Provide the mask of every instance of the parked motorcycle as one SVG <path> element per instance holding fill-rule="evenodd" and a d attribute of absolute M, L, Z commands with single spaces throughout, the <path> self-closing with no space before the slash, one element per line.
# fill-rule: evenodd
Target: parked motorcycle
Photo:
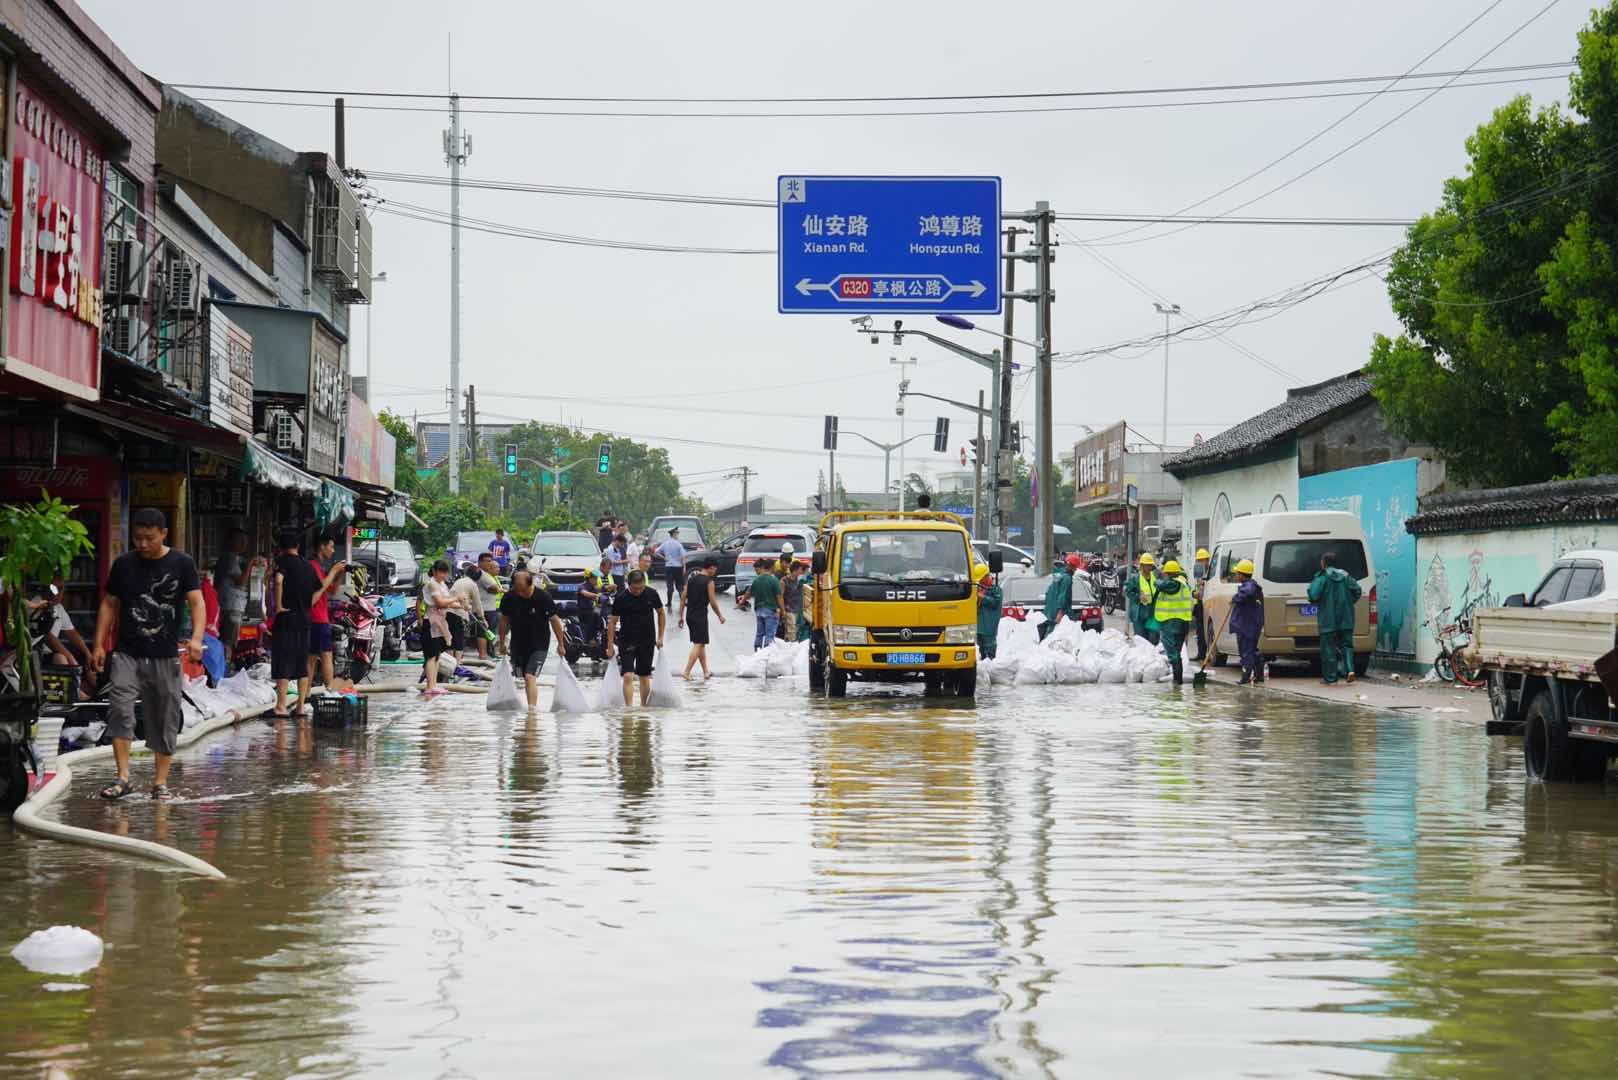
<path fill-rule="evenodd" d="M 1098 583 L 1099 599 L 1107 614 L 1112 614 L 1127 606 L 1119 573 L 1115 570 L 1108 570 L 1099 575 Z"/>
<path fill-rule="evenodd" d="M 350 569 L 350 576 L 356 579 L 356 588 L 352 593 L 333 598 L 329 604 L 335 674 L 356 683 L 363 681 L 375 667 L 382 648 L 384 635 L 382 613 L 374 597 L 361 594 L 365 578 L 363 568 L 355 567 Z"/>

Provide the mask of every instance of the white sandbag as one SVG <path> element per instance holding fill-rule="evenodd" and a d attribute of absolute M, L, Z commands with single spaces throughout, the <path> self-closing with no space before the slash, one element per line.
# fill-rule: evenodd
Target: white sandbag
<path fill-rule="evenodd" d="M 441 682 L 454 679 L 457 664 L 453 656 L 446 651 L 437 657 L 438 677 Z"/>
<path fill-rule="evenodd" d="M 792 674 L 795 661 L 794 645 L 778 639 L 761 654 L 766 658 L 766 677 L 784 677 Z"/>
<path fill-rule="evenodd" d="M 1172 673 L 1171 665 L 1165 658 L 1159 657 L 1149 663 L 1143 671 L 1143 682 L 1155 682 L 1169 677 Z"/>
<path fill-rule="evenodd" d="M 1097 650 L 1081 655 L 1078 660 L 1081 676 L 1080 681 L 1084 683 L 1098 683 L 1100 679 L 1105 660 Z"/>
<path fill-rule="evenodd" d="M 766 652 L 762 651 L 745 656 L 736 659 L 736 674 L 738 678 L 750 679 L 754 678 L 761 679 L 767 677 L 769 657 Z"/>
<path fill-rule="evenodd" d="M 1008 685 L 1014 683 L 1022 661 L 1022 657 L 1016 654 L 1008 655 L 1002 652 L 992 663 L 992 672 L 991 683 L 998 685 Z"/>
<path fill-rule="evenodd" d="M 810 656 L 809 641 L 798 642 L 794 649 L 791 674 L 795 676 L 807 676 L 810 672 Z"/>
<path fill-rule="evenodd" d="M 1063 653 L 1057 653 L 1052 660 L 1053 681 L 1063 684 L 1071 685 L 1083 682 L 1081 663 L 1076 657 Z"/>
<path fill-rule="evenodd" d="M 79 974 L 92 969 L 100 963 L 103 953 L 103 940 L 92 932 L 75 926 L 58 925 L 45 930 L 35 931 L 12 949 L 12 956 L 27 969 L 36 973 L 70 975 Z"/>
<path fill-rule="evenodd" d="M 993 684 L 993 665 L 991 660 L 984 659 L 980 661 L 977 666 L 977 684 L 980 686 L 988 686 Z"/>
<path fill-rule="evenodd" d="M 1092 630 L 1081 630 L 1074 651 L 1076 655 L 1083 655 L 1087 653 L 1096 651 L 1101 641 L 1101 634 Z"/>
<path fill-rule="evenodd" d="M 1070 619 L 1063 619 L 1050 633 L 1042 644 L 1046 649 L 1055 650 L 1071 654 L 1076 648 L 1083 631 L 1080 624 Z"/>
<path fill-rule="evenodd" d="M 1041 651 L 1023 659 L 1014 680 L 1017 685 L 1030 685 L 1047 684 L 1054 681 L 1054 666 L 1055 654 L 1048 651 Z"/>
<path fill-rule="evenodd" d="M 578 681 L 571 668 L 564 660 L 558 667 L 555 690 L 550 711 L 554 713 L 589 713 L 591 706 L 582 686 Z"/>
<path fill-rule="evenodd" d="M 675 684 L 672 669 L 674 662 L 667 649 L 658 649 L 651 684 L 651 693 L 646 703 L 648 707 L 669 708 L 679 708 L 683 702 Z"/>
<path fill-rule="evenodd" d="M 598 711 L 606 712 L 620 707 L 623 700 L 622 677 L 616 653 L 608 662 L 596 695 L 595 705 Z"/>
<path fill-rule="evenodd" d="M 1123 683 L 1129 681 L 1129 664 L 1127 654 L 1120 653 L 1105 660 L 1100 671 L 1098 682 L 1103 683 Z"/>
<path fill-rule="evenodd" d="M 523 707 L 524 701 L 516 686 L 509 658 L 502 657 L 495 667 L 486 700 L 486 710 L 491 711 L 505 711 L 518 710 Z"/>

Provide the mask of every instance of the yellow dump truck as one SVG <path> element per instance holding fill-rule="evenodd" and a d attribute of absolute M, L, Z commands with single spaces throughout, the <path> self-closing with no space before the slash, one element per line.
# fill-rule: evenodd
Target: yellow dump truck
<path fill-rule="evenodd" d="M 923 681 L 928 692 L 970 699 L 975 695 L 977 666 L 976 629 L 977 600 L 970 573 L 975 559 L 968 530 L 956 515 L 938 512 L 855 512 L 834 512 L 823 516 L 812 560 L 810 687 L 833 697 L 846 696 L 849 681 L 884 682 Z"/>

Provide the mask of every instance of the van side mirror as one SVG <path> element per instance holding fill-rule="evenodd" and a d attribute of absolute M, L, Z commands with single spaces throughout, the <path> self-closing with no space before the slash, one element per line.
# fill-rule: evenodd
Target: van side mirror
<path fill-rule="evenodd" d="M 811 560 L 811 568 L 814 575 L 818 576 L 826 573 L 828 565 L 826 551 L 818 549 L 812 553 Z"/>
<path fill-rule="evenodd" d="M 1526 606 L 1526 596 L 1522 593 L 1514 593 L 1504 599 L 1503 606 L 1507 608 L 1520 608 Z"/>
<path fill-rule="evenodd" d="M 1003 573 L 1004 565 L 1004 557 L 1003 552 L 996 550 L 991 550 L 988 555 L 987 560 L 987 564 L 992 574 L 999 575 Z"/>

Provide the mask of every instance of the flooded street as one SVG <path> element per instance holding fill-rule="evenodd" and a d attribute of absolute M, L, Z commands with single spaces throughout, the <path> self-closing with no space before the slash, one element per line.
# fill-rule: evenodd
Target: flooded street
<path fill-rule="evenodd" d="M 103 963 L 83 976 L 36 975 L 4 957 L 5 1072 L 24 1073 L 55 1063 L 79 1075 L 547 1075 L 696 1076 L 903 1071 L 976 1075 L 1608 1075 L 1618 1057 L 1618 799 L 1611 788 L 1525 785 L 1517 747 L 1443 720 L 1321 705 L 1274 692 L 1107 685 L 983 688 L 976 710 L 866 688 L 841 702 L 809 697 L 801 681 L 722 679 L 688 692 L 683 710 L 578 716 L 488 714 L 480 698 L 374 700 L 371 731 L 336 733 L 255 720 L 180 754 L 174 804 L 102 804 L 90 797 L 111 765 L 85 769 L 55 813 L 71 823 L 158 837 L 219 865 L 230 880 L 205 881 L 136 860 L 4 831 L 4 942 L 61 922 L 87 927 L 107 940 Z"/>

